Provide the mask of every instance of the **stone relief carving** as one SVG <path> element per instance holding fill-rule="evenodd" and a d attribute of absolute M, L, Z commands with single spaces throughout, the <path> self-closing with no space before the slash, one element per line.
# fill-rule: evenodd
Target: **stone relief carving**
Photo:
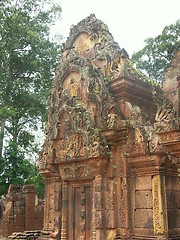
<path fill-rule="evenodd" d="M 60 175 L 61 175 L 63 179 L 67 180 L 72 179 L 70 180 L 75 179 L 73 180 L 80 179 L 88 179 L 93 177 L 93 174 L 91 169 L 89 165 L 85 164 L 87 165 L 77 164 L 74 163 L 68 166 L 62 166 L 60 170 Z"/>
<path fill-rule="evenodd" d="M 164 132 L 171 129 L 177 128 L 177 122 L 175 120 L 175 113 L 173 109 L 172 104 L 166 99 L 168 98 L 164 98 L 162 102 L 157 103 L 157 111 L 155 117 L 155 121 L 156 121 L 154 125 L 155 131 L 158 133 Z"/>
<path fill-rule="evenodd" d="M 131 132 L 133 140 L 133 142 L 132 140 L 133 144 L 130 152 L 131 155 L 144 154 L 145 149 L 144 146 L 144 141 L 143 136 L 139 129 L 135 128 L 133 132 Z"/>
<path fill-rule="evenodd" d="M 163 176 L 157 175 L 159 176 L 154 176 L 152 181 L 153 203 L 153 214 L 154 228 L 155 234 L 159 235 L 162 234 L 166 234 L 168 233 L 168 229 L 167 210 L 166 195 L 165 184 L 165 180 L 164 176 Z"/>
<path fill-rule="evenodd" d="M 122 125 L 123 125 L 122 123 L 122 119 L 116 114 L 115 114 L 111 113 L 113 114 L 108 114 L 107 121 L 107 125 L 108 129 L 121 129 Z"/>

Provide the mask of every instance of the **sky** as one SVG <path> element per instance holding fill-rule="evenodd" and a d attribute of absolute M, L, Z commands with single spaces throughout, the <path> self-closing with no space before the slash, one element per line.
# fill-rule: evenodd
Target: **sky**
<path fill-rule="evenodd" d="M 121 48 L 125 48 L 130 56 L 135 52 L 142 49 L 144 46 L 144 41 L 146 38 L 153 37 L 153 38 L 160 34 L 165 26 L 176 22 L 180 17 L 180 0 L 55 0 L 60 3 L 62 8 L 62 14 L 61 21 L 57 23 L 53 31 L 63 35 L 64 41 L 69 35 L 71 25 L 75 25 L 83 19 L 90 15 L 92 12 L 99 19 L 103 21 L 107 25 L 115 40 Z"/>

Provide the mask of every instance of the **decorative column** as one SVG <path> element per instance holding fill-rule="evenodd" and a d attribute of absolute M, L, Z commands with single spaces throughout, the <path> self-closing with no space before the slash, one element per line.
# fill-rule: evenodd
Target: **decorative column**
<path fill-rule="evenodd" d="M 60 234 L 61 230 L 61 223 L 60 218 L 61 220 L 62 201 L 62 184 L 61 180 L 58 175 L 56 177 L 55 175 L 53 179 L 54 183 L 54 231 L 53 236 L 55 239 L 59 239 Z"/>
<path fill-rule="evenodd" d="M 68 183 L 64 181 L 62 185 L 62 223 L 61 236 L 61 240 L 68 240 L 67 231 L 67 213 L 68 199 L 67 184 Z"/>
<path fill-rule="evenodd" d="M 49 178 L 44 178 L 45 186 L 45 192 L 44 207 L 44 225 L 43 232 L 45 232 L 49 230 L 49 200 L 50 202 L 49 196 L 50 180 Z"/>
<path fill-rule="evenodd" d="M 165 180 L 165 176 L 161 174 L 159 174 L 152 177 L 152 184 L 153 204 L 153 219 L 154 229 L 154 233 L 157 237 L 157 239 L 168 239 L 168 223 L 167 210 L 166 193 Z"/>
<path fill-rule="evenodd" d="M 92 210 L 92 223 L 93 221 L 92 228 L 92 236 L 93 240 L 96 240 L 96 213 L 95 202 L 94 198 L 95 200 L 95 179 L 93 182 L 93 198 L 92 205 L 93 203 Z"/>
<path fill-rule="evenodd" d="M 95 176 L 93 191 L 93 227 L 93 240 L 99 240 L 104 239 L 103 226 L 103 214 L 102 197 L 102 176 L 100 175 L 99 175 Z"/>

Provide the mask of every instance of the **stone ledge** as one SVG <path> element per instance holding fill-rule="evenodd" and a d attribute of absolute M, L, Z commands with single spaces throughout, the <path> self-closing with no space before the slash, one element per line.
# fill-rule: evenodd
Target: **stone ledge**
<path fill-rule="evenodd" d="M 33 240 L 37 239 L 40 235 L 41 234 L 41 230 L 34 230 L 36 231 L 32 231 L 18 232 L 14 232 L 12 235 L 8 236 L 8 239 L 15 239 L 13 240 L 19 239 L 17 240 L 24 239 Z"/>

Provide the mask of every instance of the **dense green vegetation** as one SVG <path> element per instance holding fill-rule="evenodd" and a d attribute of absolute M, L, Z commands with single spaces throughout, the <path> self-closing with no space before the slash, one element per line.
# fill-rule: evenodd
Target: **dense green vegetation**
<path fill-rule="evenodd" d="M 37 131 L 38 125 L 43 124 L 46 118 L 46 101 L 52 82 L 53 76 L 60 52 L 60 38 L 54 41 L 50 37 L 50 29 L 56 20 L 60 19 L 61 13 L 61 7 L 49 0 L 1 0 L 0 3 L 0 87 L 0 177 L 0 195 L 5 194 L 10 183 L 19 184 L 23 184 L 27 182 L 37 182 L 37 179 L 43 180 L 38 176 L 37 167 L 29 159 L 32 154 L 38 152 L 38 146 L 35 142 L 33 131 Z"/>
<path fill-rule="evenodd" d="M 149 38 L 145 40 L 145 47 L 141 50 L 133 54 L 132 59 L 133 63 L 135 64 L 137 69 L 147 74 L 150 78 L 156 82 L 161 82 L 164 76 L 164 74 L 166 70 L 169 65 L 175 51 L 180 50 L 180 20 L 179 20 L 174 24 L 172 24 L 164 28 L 161 34 L 154 38 Z"/>

